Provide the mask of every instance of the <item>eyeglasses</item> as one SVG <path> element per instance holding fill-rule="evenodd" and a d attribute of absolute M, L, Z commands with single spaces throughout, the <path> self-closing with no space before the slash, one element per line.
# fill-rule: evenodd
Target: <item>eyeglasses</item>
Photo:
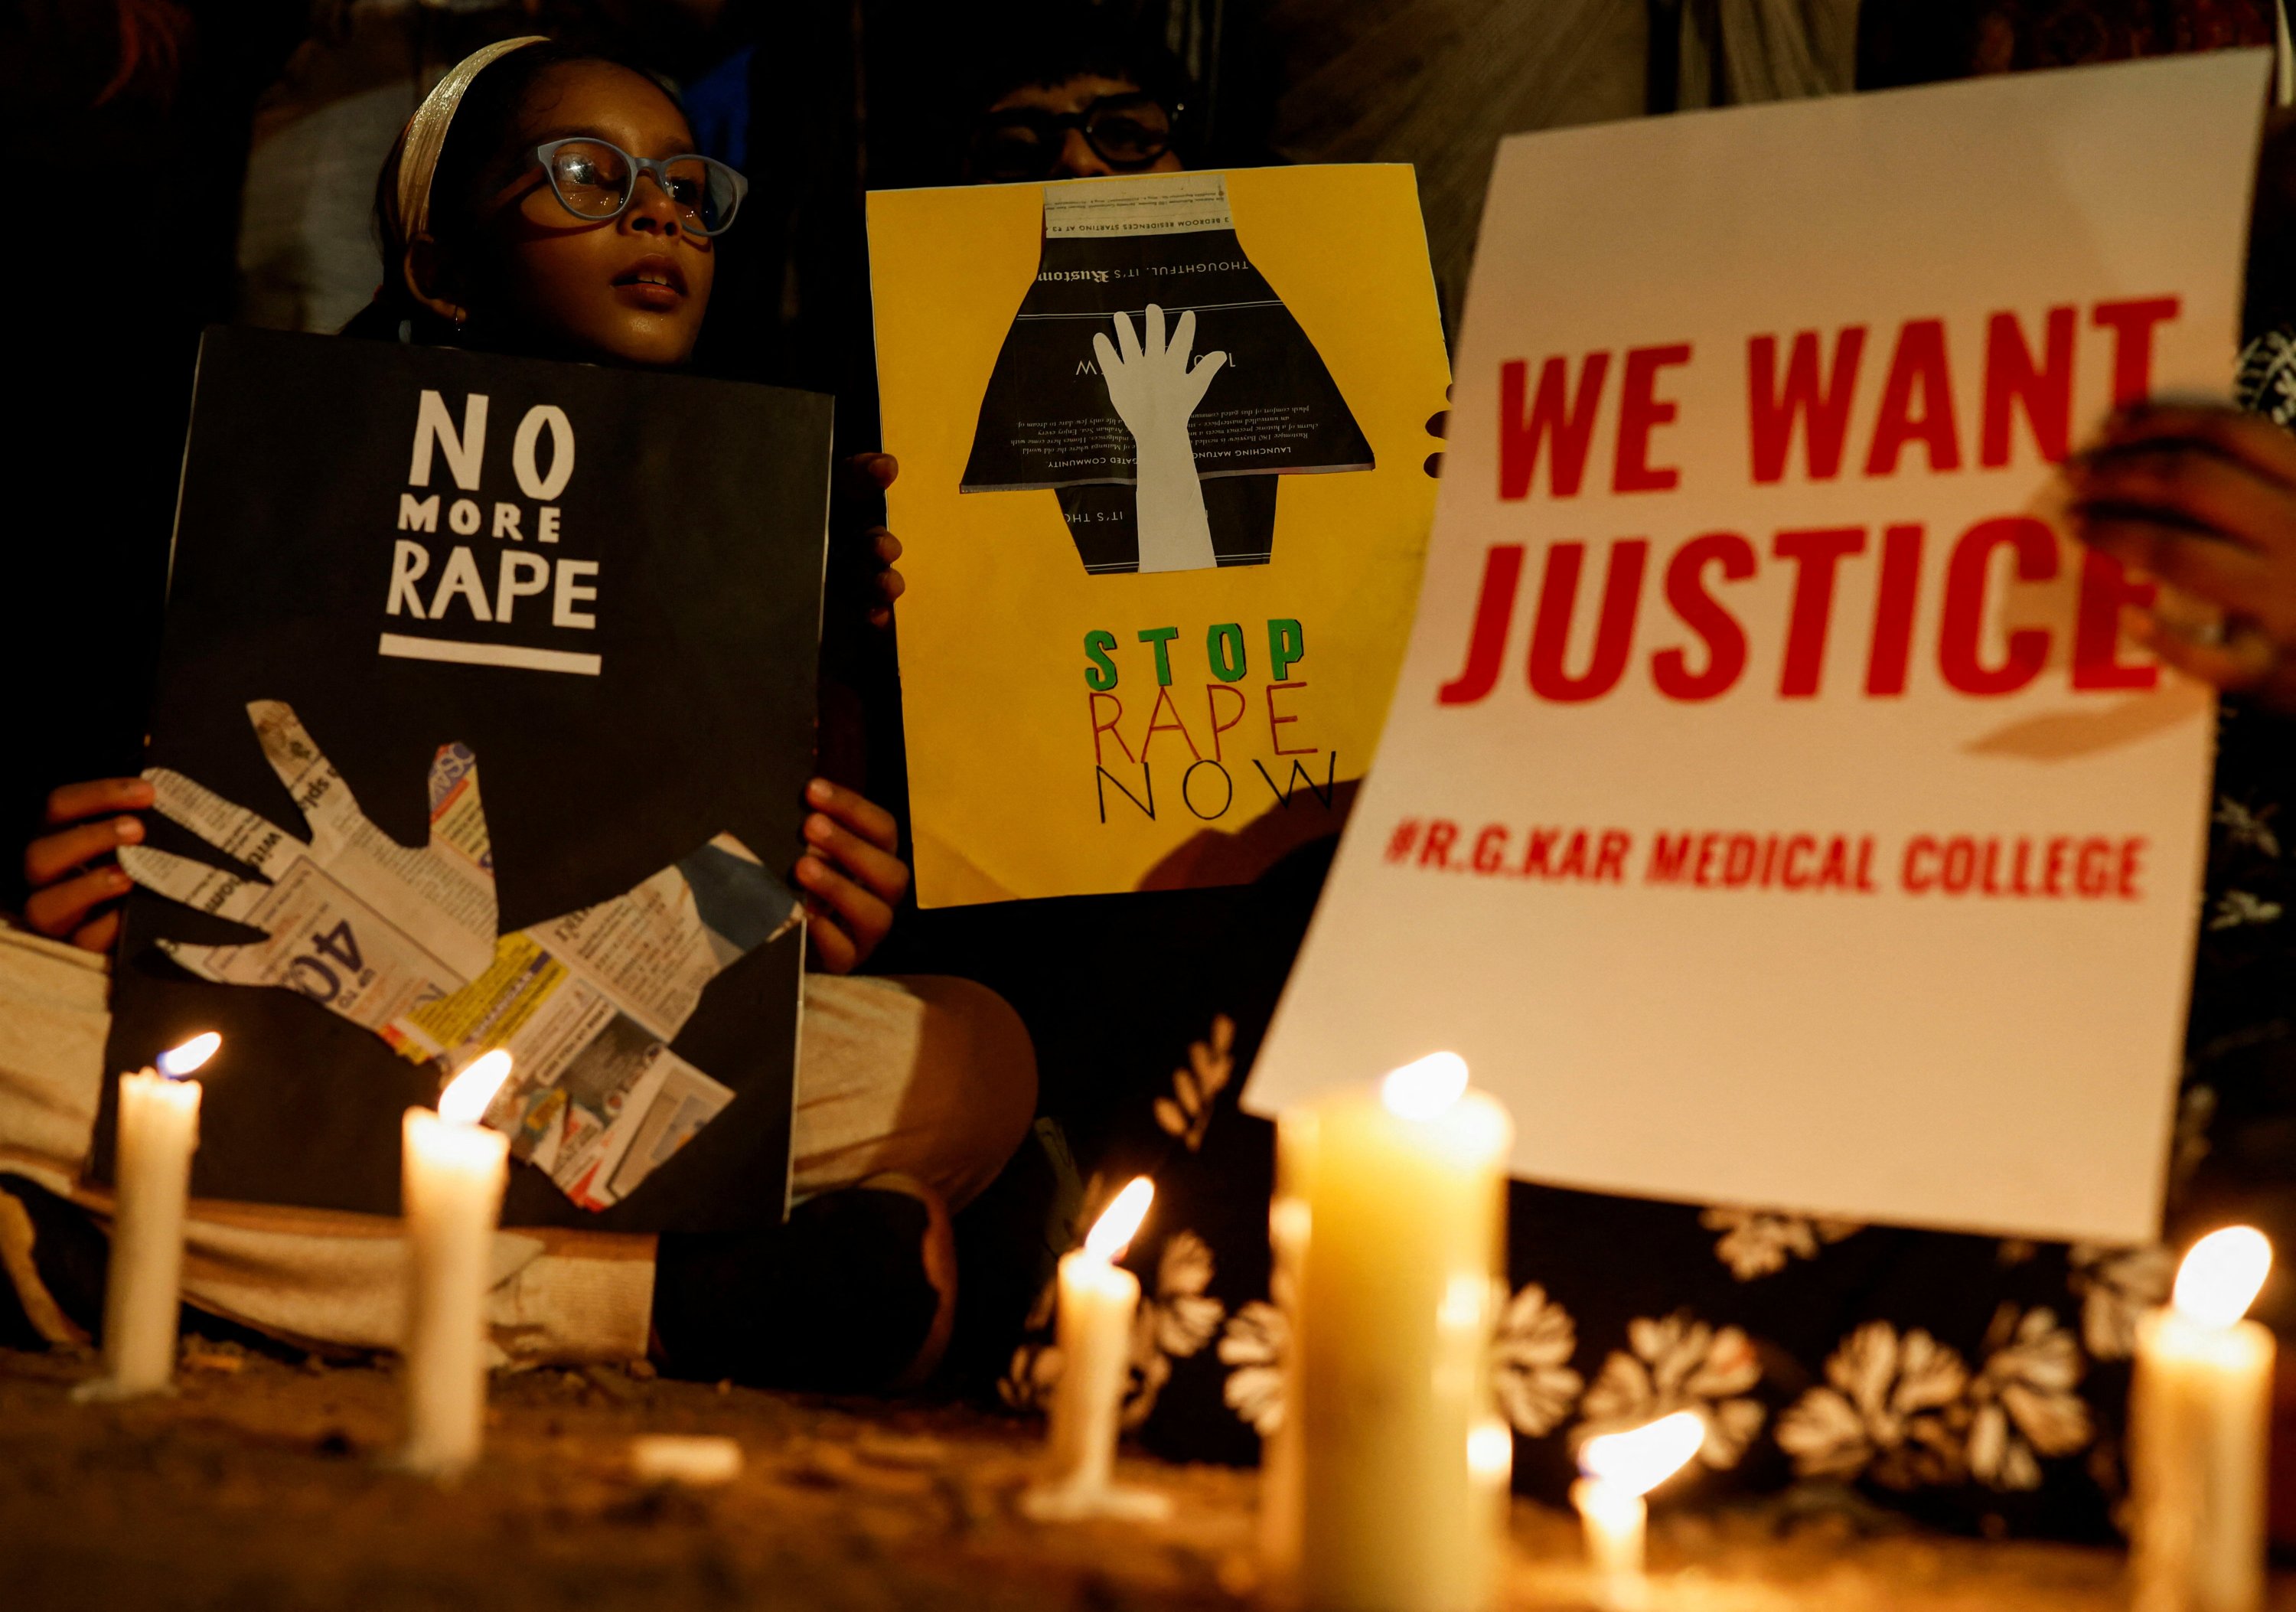
<path fill-rule="evenodd" d="M 636 158 L 604 140 L 580 136 L 550 142 L 535 147 L 532 154 L 541 164 L 561 204 L 576 218 L 603 222 L 619 218 L 634 202 L 637 175 L 649 174 L 676 206 L 680 228 L 695 236 L 716 236 L 729 227 L 747 189 L 746 178 L 726 164 L 702 155 L 690 154 L 659 160 Z"/>
<path fill-rule="evenodd" d="M 1078 130 L 1088 146 L 1104 161 L 1119 170 L 1147 169 L 1171 147 L 1171 115 L 1153 96 L 1137 92 L 1097 98 L 1079 112 L 1062 114 L 1033 108 L 1013 108 L 988 113 L 976 131 L 972 146 L 972 168 L 977 179 L 996 181 L 1043 179 L 1057 170 L 1068 130 Z"/>

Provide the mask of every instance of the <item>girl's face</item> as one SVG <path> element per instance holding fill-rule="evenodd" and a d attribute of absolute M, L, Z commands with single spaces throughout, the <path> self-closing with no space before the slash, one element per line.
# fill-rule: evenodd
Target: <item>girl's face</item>
<path fill-rule="evenodd" d="M 662 159 L 693 152 L 697 143 L 681 113 L 655 85 L 636 73 L 607 63 L 578 62 L 554 69 L 538 81 L 522 113 L 518 147 L 481 183 L 489 188 L 479 209 L 485 267 L 471 274 L 473 323 L 512 331 L 535 350 L 657 366 L 678 365 L 690 357 L 703 322 L 714 278 L 714 243 L 681 228 L 678 210 L 652 174 L 638 174 L 629 205 L 619 218 L 601 222 L 577 218 L 560 202 L 532 149 L 542 143 L 581 135 L 603 140 L 637 158 Z"/>

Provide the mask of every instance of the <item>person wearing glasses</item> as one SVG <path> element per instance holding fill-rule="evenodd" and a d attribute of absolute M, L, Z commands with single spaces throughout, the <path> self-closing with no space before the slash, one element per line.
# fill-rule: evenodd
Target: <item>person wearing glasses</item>
<path fill-rule="evenodd" d="M 535 1262 L 497 1290 L 503 1313 L 554 1318 L 508 1345 L 537 1357 L 628 1358 L 652 1351 L 675 1373 L 795 1386 L 876 1388 L 916 1384 L 933 1369 L 954 1325 L 955 1250 L 948 1216 L 992 1181 L 1025 1138 L 1036 1110 L 1035 1053 L 1017 1015 L 986 986 L 942 977 L 833 978 L 808 975 L 791 1145 L 796 1213 L 771 1232 L 645 1238 L 586 1234 L 596 1254 Z M 718 239 L 737 219 L 747 182 L 729 166 L 699 153 L 682 109 L 652 78 L 625 66 L 532 38 L 490 45 L 457 66 L 411 119 L 380 174 L 376 209 L 384 270 L 382 289 L 344 333 L 645 369 L 682 366 L 694 350 L 711 297 Z M 143 841 L 152 786 L 137 777 L 68 785 L 50 797 L 47 831 L 27 847 L 24 929 L 89 952 L 111 949 L 127 880 L 112 853 Z M 832 975 L 849 975 L 882 940 L 909 883 L 892 815 L 849 789 L 813 778 L 796 870 L 814 956 Z M 395 1338 L 366 1336 L 357 1302 L 331 1311 L 308 1284 L 340 1279 L 240 1252 L 231 1262 L 269 1276 L 209 1302 L 247 1323 L 291 1312 L 304 1337 L 387 1347 Z M 29 1106 L 0 1077 L 0 1156 L 23 1156 L 28 1139 L 54 1134 L 53 1110 L 83 1103 L 92 1130 L 101 1070 L 60 1057 L 43 1102 Z M 16 976 L 50 973 L 100 1053 L 102 1026 L 64 949 L 4 934 L 0 985 L 38 992 Z M 55 1166 L 43 1180 L 0 1174 L 0 1193 L 68 1218 L 79 1162 L 45 1142 Z M 895 473 L 890 456 L 868 456 L 846 468 L 882 488 Z M 24 1309 L 72 1313 L 67 1295 L 21 1296 Z"/>
<path fill-rule="evenodd" d="M 1175 144 L 1174 119 L 1182 109 L 1172 97 L 1152 92 L 1143 82 L 1152 75 L 1140 72 L 1121 56 L 1079 49 L 1049 53 L 1019 63 L 996 85 L 973 132 L 966 154 L 965 177 L 972 183 L 1013 183 L 1177 171 L 1185 166 Z"/>

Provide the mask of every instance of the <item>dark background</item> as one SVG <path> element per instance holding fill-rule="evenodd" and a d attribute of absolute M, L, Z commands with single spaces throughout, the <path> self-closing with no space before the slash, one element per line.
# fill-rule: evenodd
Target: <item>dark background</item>
<path fill-rule="evenodd" d="M 250 142 L 287 113 L 392 79 L 422 81 L 487 39 L 542 30 L 643 63 L 684 88 L 701 126 L 701 86 L 730 72 L 743 91 L 736 128 L 752 193 L 724 252 L 699 366 L 709 374 L 834 393 L 840 450 L 878 447 L 862 210 L 866 189 L 957 182 L 972 120 L 999 85 L 1060 41 L 1088 37 L 1154 68 L 1160 91 L 1181 105 L 1178 149 L 1191 166 L 1386 160 L 1413 163 L 1446 316 L 1456 317 L 1495 142 L 1504 133 L 1752 101 L 2271 40 L 2275 0 L 1793 0 L 1800 31 L 1767 42 L 1733 29 L 1747 8 L 1709 0 L 514 0 L 486 11 L 329 0 L 0 0 L 0 125 L 24 185 L 20 272 L 4 324 L 12 415 L 0 431 L 0 551 L 7 580 L 0 659 L 10 697 L 0 708 L 0 911 L 20 905 L 19 851 L 57 784 L 138 769 L 163 602 L 165 567 L 199 330 L 248 306 L 234 259 Z M 1036 915 L 905 913 L 877 967 L 962 974 L 996 984 L 1029 1020 L 1046 1097 L 1087 1156 L 1104 1112 L 1167 1077 L 1173 1049 L 1142 1036 L 1136 1070 L 1110 1069 L 1105 1030 L 1075 1008 L 1040 931 L 1070 904 L 1049 901 Z M 893 636 L 858 628 L 857 546 L 832 545 L 821 768 L 900 812 L 906 802 Z M 1196 966 L 1204 950 L 1170 930 L 1241 935 L 1250 925 L 1171 897 L 1137 897 L 1124 931 L 1095 943 L 1137 950 L 1143 967 Z M 874 514 L 863 504 L 840 513 L 848 538 Z M 2296 245 L 2258 239 L 2285 268 Z M 1078 909 L 1073 923 L 1097 935 L 1107 925 Z"/>

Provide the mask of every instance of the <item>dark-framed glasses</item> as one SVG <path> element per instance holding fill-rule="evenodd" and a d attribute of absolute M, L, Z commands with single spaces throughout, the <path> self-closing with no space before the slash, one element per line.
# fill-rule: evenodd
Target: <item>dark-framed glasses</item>
<path fill-rule="evenodd" d="M 1102 160 L 1119 171 L 1146 169 L 1172 148 L 1172 114 L 1153 95 L 1134 92 L 1097 98 L 1080 111 L 1064 114 L 1029 106 L 989 111 L 979 123 L 971 147 L 972 169 L 976 179 L 1007 182 L 1046 178 L 1057 169 L 1068 130 L 1076 129 Z"/>
<path fill-rule="evenodd" d="M 747 189 L 746 178 L 726 164 L 695 153 L 657 160 L 635 157 L 610 143 L 593 136 L 575 136 L 542 144 L 533 150 L 560 203 L 575 217 L 594 222 L 616 219 L 632 204 L 639 175 L 649 175 L 675 204 L 681 228 L 693 235 L 715 236 L 730 226 Z"/>

